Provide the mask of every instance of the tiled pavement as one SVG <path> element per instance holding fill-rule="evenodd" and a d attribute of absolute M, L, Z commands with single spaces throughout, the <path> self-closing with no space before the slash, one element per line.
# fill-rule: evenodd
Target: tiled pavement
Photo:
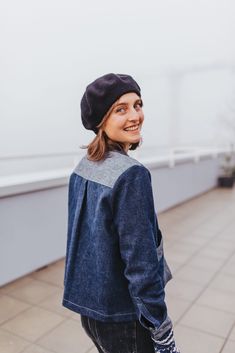
<path fill-rule="evenodd" d="M 175 336 L 182 353 L 235 353 L 235 190 L 216 189 L 158 215 L 160 227 L 162 231 L 165 243 L 165 254 L 175 278 L 167 284 L 166 293 L 169 313 L 175 324 Z M 97 352 L 90 340 L 84 333 L 80 323 L 80 316 L 66 309 L 61 306 L 64 259 L 56 263 L 0 288 L 0 353 L 93 353 Z"/>

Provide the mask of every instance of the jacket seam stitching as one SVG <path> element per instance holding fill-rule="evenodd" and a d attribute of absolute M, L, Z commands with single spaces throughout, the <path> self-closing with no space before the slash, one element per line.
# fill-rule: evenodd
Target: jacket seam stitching
<path fill-rule="evenodd" d="M 102 186 L 106 187 L 110 189 L 112 189 L 112 186 L 108 185 L 98 181 L 94 180 L 90 178 L 89 179 L 83 175 L 82 176 L 82 172 L 81 174 L 76 174 L 78 173 L 74 172 L 76 175 L 84 179 L 85 180 L 89 181 Z"/>
<path fill-rule="evenodd" d="M 72 305 L 76 305 L 75 306 L 89 310 L 103 316 L 121 316 L 133 314 L 136 314 L 136 312 L 121 313 L 106 315 L 107 314 L 103 314 L 90 308 L 82 306 L 79 305 L 66 299 L 63 300 L 65 301 L 72 304 Z"/>

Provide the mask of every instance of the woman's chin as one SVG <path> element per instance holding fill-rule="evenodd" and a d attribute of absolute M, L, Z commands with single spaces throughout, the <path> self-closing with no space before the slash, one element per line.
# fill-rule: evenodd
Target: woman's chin
<path fill-rule="evenodd" d="M 141 137 L 142 136 L 138 135 L 136 136 L 132 136 L 134 137 L 130 138 L 128 142 L 131 143 L 138 143 L 140 141 Z"/>

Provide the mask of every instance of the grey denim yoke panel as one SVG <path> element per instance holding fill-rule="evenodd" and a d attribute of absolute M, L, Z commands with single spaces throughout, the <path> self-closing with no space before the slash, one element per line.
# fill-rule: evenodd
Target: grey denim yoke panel
<path fill-rule="evenodd" d="M 86 155 L 74 170 L 75 173 L 83 177 L 88 180 L 93 181 L 112 188 L 120 175 L 124 172 L 130 167 L 137 165 L 141 166 L 141 163 L 134 159 L 128 156 L 121 153 L 114 151 L 109 152 L 109 157 L 104 160 L 97 162 L 94 169 L 94 162 L 87 159 Z"/>
<path fill-rule="evenodd" d="M 158 338 L 173 326 L 167 314 L 164 286 L 172 277 L 171 273 L 164 256 L 162 235 L 158 225 L 157 217 L 154 206 L 150 171 L 138 161 L 119 151 L 111 151 L 106 159 L 98 162 L 89 161 L 85 155 L 72 172 L 69 180 L 68 203 L 68 223 L 63 305 L 71 310 L 94 319 L 106 322 L 121 322 L 137 320 L 146 328 L 152 327 Z"/>

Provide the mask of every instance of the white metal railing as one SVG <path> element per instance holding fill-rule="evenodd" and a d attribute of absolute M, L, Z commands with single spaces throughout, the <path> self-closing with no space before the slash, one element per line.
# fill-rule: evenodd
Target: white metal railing
<path fill-rule="evenodd" d="M 68 178 L 73 169 L 85 152 L 83 153 L 75 152 L 55 155 L 57 157 L 66 156 L 70 156 L 71 158 L 69 165 L 63 168 L 56 167 L 52 169 L 42 171 L 38 170 L 33 172 L 19 173 L 15 173 L 11 175 L 6 175 L 0 176 L 0 198 L 12 195 L 61 186 L 68 184 Z M 157 168 L 166 167 L 173 168 L 179 164 L 190 162 L 198 163 L 201 159 L 213 159 L 224 154 L 231 153 L 231 148 L 211 148 L 184 147 L 180 148 L 176 148 L 166 151 L 166 153 L 161 155 L 154 155 L 150 157 L 149 155 L 144 155 L 141 150 L 130 151 L 129 154 L 131 157 L 136 158 L 145 165 L 150 168 Z M 44 155 L 38 155 L 37 158 L 42 158 Z M 19 155 L 14 158 L 21 158 Z M 54 153 L 51 157 L 55 157 Z"/>

